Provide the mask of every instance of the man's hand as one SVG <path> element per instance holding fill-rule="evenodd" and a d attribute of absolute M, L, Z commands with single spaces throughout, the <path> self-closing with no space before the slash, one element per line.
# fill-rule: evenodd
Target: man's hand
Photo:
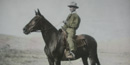
<path fill-rule="evenodd" d="M 66 24 L 66 21 L 63 21 L 64 24 Z"/>

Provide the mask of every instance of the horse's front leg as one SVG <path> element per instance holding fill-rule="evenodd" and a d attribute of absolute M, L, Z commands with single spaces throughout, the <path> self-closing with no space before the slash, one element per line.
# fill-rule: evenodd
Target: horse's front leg
<path fill-rule="evenodd" d="M 55 65 L 61 65 L 61 60 L 59 59 L 55 59 L 54 64 Z"/>
<path fill-rule="evenodd" d="M 52 57 L 50 51 L 49 53 L 49 49 L 46 45 L 44 49 L 44 50 L 46 54 L 48 59 L 49 65 L 54 65 L 54 58 Z"/>
<path fill-rule="evenodd" d="M 54 59 L 50 58 L 48 58 L 49 65 L 54 65 Z"/>

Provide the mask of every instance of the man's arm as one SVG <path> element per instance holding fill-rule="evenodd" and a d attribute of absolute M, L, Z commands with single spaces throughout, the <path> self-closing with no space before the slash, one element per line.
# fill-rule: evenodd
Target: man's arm
<path fill-rule="evenodd" d="M 62 28 L 65 30 L 66 30 L 68 26 L 67 25 L 66 21 L 63 21 L 64 25 Z"/>
<path fill-rule="evenodd" d="M 77 28 L 79 26 L 80 20 L 78 16 L 75 16 L 73 19 L 72 24 L 71 22 L 70 27 L 75 28 Z"/>

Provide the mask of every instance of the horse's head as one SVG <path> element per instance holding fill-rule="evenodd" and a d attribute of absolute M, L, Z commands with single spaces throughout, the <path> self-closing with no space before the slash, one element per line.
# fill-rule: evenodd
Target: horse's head
<path fill-rule="evenodd" d="M 40 12 L 38 8 L 38 11 L 36 12 L 35 10 L 35 17 L 32 19 L 31 20 L 23 29 L 23 32 L 26 34 L 30 34 L 28 33 L 34 32 L 38 30 L 40 30 L 40 25 L 39 24 L 43 17 Z"/>

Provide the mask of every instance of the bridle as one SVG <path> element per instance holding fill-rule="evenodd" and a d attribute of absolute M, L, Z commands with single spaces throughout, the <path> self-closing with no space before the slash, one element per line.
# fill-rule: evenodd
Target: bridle
<path fill-rule="evenodd" d="M 46 33 L 52 29 L 54 28 L 52 27 L 48 28 L 46 27 L 42 27 L 41 30 L 42 31 Z M 38 25 L 43 23 L 41 21 L 42 17 L 41 15 L 37 21 L 34 26 L 37 26 Z M 61 24 L 63 22 L 58 23 Z M 37 32 L 39 31 L 34 31 Z M 56 26 L 58 26 L 57 24 Z M 41 25 L 41 26 L 42 26 L 43 25 Z M 34 28 L 34 30 L 35 30 L 35 29 Z"/>
<path fill-rule="evenodd" d="M 43 28 L 41 24 L 43 24 L 41 21 L 42 17 L 40 15 L 41 18 L 38 19 L 34 26 L 36 26 L 40 24 L 41 28 L 40 27 L 41 31 L 42 31 L 46 34 L 48 32 L 52 29 L 54 28 L 52 27 L 48 28 L 44 26 Z M 46 23 L 45 21 L 44 25 Z M 37 32 L 37 31 L 36 30 L 36 32 Z"/>

